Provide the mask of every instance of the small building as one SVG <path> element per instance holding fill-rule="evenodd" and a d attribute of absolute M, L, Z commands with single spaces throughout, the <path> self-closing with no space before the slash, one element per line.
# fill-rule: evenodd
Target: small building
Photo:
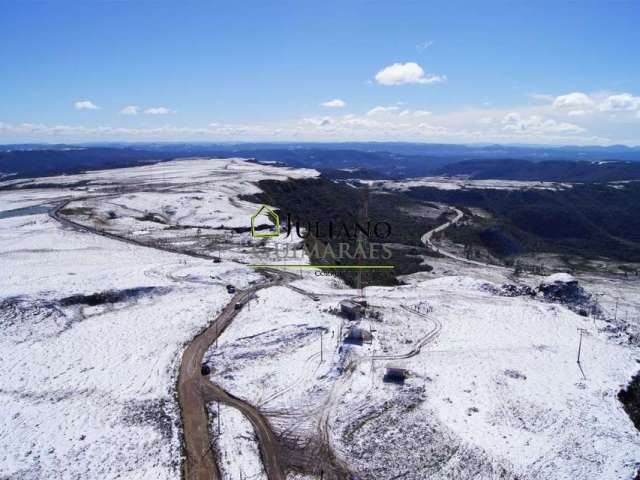
<path fill-rule="evenodd" d="M 348 331 L 344 339 L 344 343 L 355 345 L 362 345 L 365 343 L 372 343 L 372 335 L 370 331 L 357 327 L 351 327 Z"/>
<path fill-rule="evenodd" d="M 356 302 L 352 300 L 344 300 L 340 302 L 340 308 L 341 314 L 345 316 L 348 320 L 356 320 L 361 318 L 364 309 L 362 304 Z"/>
<path fill-rule="evenodd" d="M 243 305 L 242 303 L 237 303 L 234 305 L 234 309 L 237 310 L 238 310 L 242 309 Z"/>
<path fill-rule="evenodd" d="M 201 369 L 201 374 L 204 376 L 209 375 L 211 371 L 210 367 L 206 364 L 202 364 Z"/>
<path fill-rule="evenodd" d="M 589 296 L 579 284 L 576 278 L 567 273 L 556 273 L 543 279 L 538 289 L 543 295 L 546 300 L 554 301 L 572 304 L 585 304 L 589 303 Z"/>
<path fill-rule="evenodd" d="M 235 294 L 236 293 L 236 289 L 234 285 L 230 284 L 229 284 L 227 285 L 226 286 L 227 292 L 231 294 Z"/>
<path fill-rule="evenodd" d="M 387 365 L 385 371 L 383 382 L 390 383 L 403 384 L 409 375 L 409 371 L 405 368 L 401 366 L 395 365 Z"/>

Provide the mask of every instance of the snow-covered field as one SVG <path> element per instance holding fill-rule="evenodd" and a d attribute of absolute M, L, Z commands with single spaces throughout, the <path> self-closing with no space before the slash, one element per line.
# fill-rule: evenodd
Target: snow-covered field
<path fill-rule="evenodd" d="M 511 476 L 519 478 L 629 478 L 640 451 L 640 438 L 616 399 L 616 393 L 637 369 L 633 350 L 608 342 L 606 336 L 592 331 L 591 322 L 562 307 L 526 297 L 500 297 L 486 291 L 482 282 L 465 277 L 447 277 L 419 283 L 402 291 L 370 293 L 385 311 L 399 302 L 418 305 L 423 302 L 433 309 L 428 315 L 442 323 L 441 335 L 423 352 L 402 364 L 413 374 L 402 389 L 421 391 L 407 413 L 416 437 L 395 435 L 392 427 L 380 441 L 388 437 L 409 450 L 417 442 L 436 443 L 442 439 L 443 451 L 452 450 L 445 463 L 423 471 L 436 478 L 452 478 L 451 466 L 464 461 L 487 476 L 497 474 L 496 463 Z M 405 392 L 382 385 L 374 367 L 375 385 L 355 387 L 353 393 L 365 405 L 380 395 L 385 399 L 407 396 Z M 585 380 L 576 363 L 578 328 L 590 329 L 584 338 L 582 357 Z M 380 461 L 380 468 L 393 462 L 394 455 L 378 457 L 364 447 L 362 463 Z M 388 329 L 384 321 L 377 329 L 386 342 L 398 334 L 398 328 Z M 468 467 L 456 472 L 456 478 L 477 478 L 474 469 Z M 437 427 L 432 441 L 427 428 L 415 428 L 420 422 Z M 406 413 L 396 407 L 389 415 L 389 422 Z M 405 332 L 417 320 L 403 314 Z M 412 471 L 406 456 L 398 467 Z M 422 478 L 417 468 L 406 478 Z M 350 452 L 352 444 L 345 442 L 343 448 Z M 357 400 L 346 407 L 345 411 L 352 410 Z M 359 437 L 365 441 L 368 429 Z M 493 462 L 485 463 L 482 458 L 490 458 Z"/>
<path fill-rule="evenodd" d="M 308 174 L 232 160 L 224 161 L 193 161 L 38 180 L 32 183 L 60 183 L 60 188 L 0 192 L 0 210 L 6 214 L 0 221 L 0 318 L 3 334 L 0 340 L 0 396 L 2 400 L 0 423 L 0 478 L 20 479 L 65 478 L 179 478 L 181 458 L 178 409 L 175 397 L 175 380 L 181 349 L 205 326 L 230 299 L 225 287 L 229 282 L 241 288 L 260 277 L 254 271 L 235 262 L 220 263 L 128 244 L 64 227 L 37 208 L 32 213 L 15 210 L 103 193 L 124 183 L 134 190 L 168 180 L 182 185 L 226 175 L 223 204 L 237 195 L 258 192 L 252 181 Z M 236 215 L 245 222 L 255 206 L 249 204 Z M 65 186 L 79 182 L 92 184 L 71 188 Z"/>
<path fill-rule="evenodd" d="M 65 478 L 175 478 L 179 473 L 180 448 L 177 428 L 177 410 L 173 394 L 176 363 L 183 344 L 191 339 L 227 301 L 226 290 L 219 284 L 205 285 L 176 281 L 166 274 L 181 269 L 203 267 L 204 261 L 189 259 L 186 264 L 181 256 L 131 246 L 102 238 L 63 229 L 46 215 L 0 220 L 0 237 L 2 310 L 0 316 L 3 333 L 0 343 L 0 394 L 2 398 L 0 471 L 3 475 L 18 479 Z M 94 294 L 111 290 L 124 293 L 115 304 L 89 305 L 81 297 L 74 301 L 71 296 Z M 229 265 L 208 266 L 211 272 L 224 277 Z"/>
<path fill-rule="evenodd" d="M 532 181 L 502 180 L 476 180 L 467 178 L 463 176 L 447 177 L 436 176 L 432 177 L 419 177 L 402 180 L 361 180 L 375 187 L 391 190 L 405 191 L 412 188 L 423 187 L 430 187 L 445 190 L 476 189 L 519 190 L 529 189 L 540 190 L 559 190 L 573 188 L 570 183 Z"/>
<path fill-rule="evenodd" d="M 339 315 L 339 302 L 360 295 L 335 278 L 304 269 L 296 281 L 258 291 L 206 355 L 213 382 L 258 408 L 289 447 L 326 442 L 349 468 L 362 479 L 632 479 L 639 467 L 640 436 L 615 396 L 637 371 L 639 354 L 624 335 L 612 335 L 604 321 L 578 315 L 565 306 L 536 297 L 500 295 L 500 285 L 516 281 L 506 269 L 431 258 L 435 270 L 403 277 L 404 286 L 367 288 L 368 314 L 354 323 Z M 250 247 L 271 248 L 269 241 L 252 242 L 244 229 L 257 206 L 237 196 L 258 193 L 257 180 L 309 177 L 317 172 L 260 165 L 235 159 L 178 161 L 149 166 L 11 183 L 41 188 L 0 192 L 0 400 L 0 479 L 180 478 L 180 419 L 174 391 L 181 350 L 231 298 L 224 287 L 230 283 L 242 288 L 260 277 L 245 264 L 255 260 Z M 217 435 L 217 405 L 210 405 L 212 441 L 224 479 L 265 478 L 252 425 L 237 411 L 221 405 L 221 435 Z M 638 282 L 584 275 L 577 280 L 599 300 L 607 318 L 636 317 L 640 304 Z M 100 231 L 120 235 L 154 247 L 187 248 L 202 258 L 132 244 L 64 226 L 33 206 L 52 205 L 70 199 L 68 217 Z M 355 325 L 373 336 L 361 345 L 344 343 L 343 337 Z M 388 366 L 408 371 L 404 385 L 385 381 Z M 541 277 L 523 276 L 517 281 L 536 287 Z M 580 366 L 575 362 L 581 330 L 583 335 Z M 288 478 L 315 478 L 292 472 Z M 222 262 L 215 263 L 208 257 L 221 254 Z"/>
<path fill-rule="evenodd" d="M 366 294 L 374 311 L 382 313 L 382 320 L 366 319 L 357 323 L 373 333 L 373 343 L 360 346 L 343 345 L 330 336 L 338 328 L 335 315 L 320 311 L 357 292 L 336 288 L 309 275 L 293 285 L 318 293 L 321 301 L 315 302 L 294 292 L 267 290 L 258 296 L 223 336 L 218 349 L 212 350 L 213 379 L 271 415 L 276 428 L 287 435 L 307 439 L 327 427 L 335 450 L 363 478 L 455 478 L 618 479 L 631 478 L 640 452 L 640 437 L 615 396 L 637 370 L 637 350 L 614 341 L 595 327 L 592 319 L 579 316 L 563 306 L 527 297 L 507 297 L 494 294 L 486 281 L 463 276 L 446 276 L 395 288 L 369 287 Z M 404 367 L 411 374 L 403 386 L 383 382 L 386 366 Z M 319 339 L 308 331 L 325 328 L 324 363 L 319 363 Z M 439 333 L 414 356 L 403 358 L 436 328 Z M 582 373 L 576 361 L 580 329 L 585 329 L 581 357 Z M 329 409 L 328 426 L 321 426 Z"/>

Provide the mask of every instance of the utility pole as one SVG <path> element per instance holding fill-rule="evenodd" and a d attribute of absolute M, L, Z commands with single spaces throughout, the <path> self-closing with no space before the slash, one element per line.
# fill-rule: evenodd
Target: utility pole
<path fill-rule="evenodd" d="M 580 334 L 579 345 L 578 350 L 577 363 L 580 364 L 581 351 L 582 339 L 584 330 L 583 328 L 579 328 Z"/>
<path fill-rule="evenodd" d="M 578 353 L 577 364 L 579 368 L 584 380 L 586 380 L 586 376 L 582 367 L 580 359 L 581 353 L 582 337 L 585 330 L 581 328 L 579 328 L 580 332 L 580 338 L 579 342 Z"/>
<path fill-rule="evenodd" d="M 615 311 L 614 316 L 614 321 L 617 321 L 617 315 L 618 309 L 619 297 L 616 297 Z"/>
<path fill-rule="evenodd" d="M 320 333 L 320 363 L 323 363 L 323 330 L 321 330 Z"/>

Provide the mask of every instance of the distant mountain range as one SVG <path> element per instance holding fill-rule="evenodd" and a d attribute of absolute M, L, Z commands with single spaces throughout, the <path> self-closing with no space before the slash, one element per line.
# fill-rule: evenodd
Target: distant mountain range
<path fill-rule="evenodd" d="M 458 174 L 475 175 L 479 178 L 499 178 L 568 181 L 602 181 L 606 179 L 619 179 L 638 178 L 636 166 L 628 162 L 640 162 L 640 148 L 621 145 L 602 147 L 596 146 L 560 147 L 434 144 L 380 142 L 350 143 L 256 143 L 234 144 L 192 143 L 111 143 L 68 145 L 25 144 L 0 146 L 0 177 L 11 178 L 45 176 L 99 169 L 123 167 L 190 156 L 230 157 L 235 156 L 268 161 L 278 161 L 291 166 L 315 168 L 335 177 L 345 176 L 340 173 L 351 169 L 355 177 L 360 172 L 368 178 L 400 178 L 438 174 Z M 616 162 L 611 164 L 594 162 Z"/>
<path fill-rule="evenodd" d="M 536 162 L 532 162 L 524 160 L 497 159 L 495 160 L 474 160 L 452 163 L 436 170 L 436 174 L 449 176 L 464 175 L 474 179 L 494 179 L 562 182 L 604 182 L 640 179 L 640 162 L 635 161 L 559 161 L 555 160 Z"/>

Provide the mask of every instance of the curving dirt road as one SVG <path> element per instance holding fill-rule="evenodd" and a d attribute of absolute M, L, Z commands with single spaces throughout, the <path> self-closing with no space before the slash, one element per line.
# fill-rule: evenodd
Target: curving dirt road
<path fill-rule="evenodd" d="M 202 375 L 201 370 L 204 355 L 216 339 L 228 326 L 237 314 L 236 304 L 245 304 L 258 290 L 285 283 L 296 277 L 292 274 L 272 269 L 262 269 L 269 278 L 263 283 L 255 285 L 234 295 L 212 324 L 195 338 L 184 351 L 179 371 L 177 389 L 183 424 L 184 445 L 186 457 L 183 467 L 183 476 L 187 479 L 196 479 L 219 480 L 221 476 L 212 449 L 212 440 L 207 413 L 207 404 L 217 401 L 239 409 L 252 424 L 257 435 L 262 461 L 269 480 L 285 480 L 280 457 L 280 445 L 267 419 L 256 409 L 249 404 L 231 395 Z M 60 223 L 77 231 L 99 235 L 122 242 L 138 246 L 189 255 L 194 257 L 210 259 L 206 256 L 191 252 L 178 251 L 158 245 L 152 245 L 96 229 L 73 221 L 60 215 L 60 211 L 80 198 L 62 201 L 50 210 L 49 216 Z"/>
<path fill-rule="evenodd" d="M 365 358 L 365 360 L 399 360 L 411 358 L 419 354 L 423 347 L 435 340 L 439 335 L 442 329 L 442 323 L 438 319 L 402 305 L 403 309 L 411 313 L 432 321 L 435 326 L 424 337 L 419 340 L 415 347 L 408 352 L 402 354 L 380 355 L 374 355 Z"/>
<path fill-rule="evenodd" d="M 279 444 L 267 420 L 254 408 L 245 402 L 232 396 L 200 373 L 204 355 L 219 335 L 227 328 L 239 311 L 234 305 L 246 303 L 258 290 L 280 284 L 284 281 L 284 277 L 270 272 L 269 276 L 275 277 L 262 284 L 256 285 L 235 295 L 211 325 L 191 342 L 183 354 L 178 377 L 178 398 L 182 414 L 186 459 L 184 465 L 184 477 L 188 480 L 208 480 L 221 478 L 212 450 L 212 436 L 208 428 L 207 403 L 217 401 L 239 409 L 253 425 L 258 441 L 263 464 L 269 480 L 284 480 L 284 474 L 280 466 L 279 451 Z"/>
<path fill-rule="evenodd" d="M 459 222 L 464 216 L 463 212 L 454 207 L 450 207 L 456 212 L 456 217 L 452 220 L 445 223 L 425 233 L 421 238 L 422 243 L 427 247 L 440 254 L 451 259 L 470 264 L 483 267 L 496 268 L 502 268 L 502 267 L 468 259 L 458 256 L 444 250 L 439 249 L 432 241 L 432 238 L 434 234 L 442 231 Z"/>
<path fill-rule="evenodd" d="M 209 348 L 231 323 L 240 310 L 236 308 L 236 304 L 245 305 L 258 290 L 288 283 L 295 275 L 273 269 L 263 269 L 268 279 L 234 295 L 222 311 L 210 325 L 190 342 L 183 353 L 178 375 L 177 390 L 183 425 L 183 435 L 185 459 L 183 465 L 183 477 L 188 480 L 220 480 L 221 476 L 212 446 L 213 436 L 209 429 L 208 404 L 219 402 L 238 409 L 251 423 L 256 434 L 263 466 L 269 480 L 285 480 L 284 466 L 288 464 L 281 444 L 266 417 L 250 404 L 230 394 L 201 374 L 203 358 Z M 327 426 L 332 404 L 337 400 L 332 393 L 318 424 L 322 442 L 316 460 L 325 467 L 324 471 L 330 478 L 349 478 L 348 468 L 333 455 Z M 60 215 L 60 211 L 77 199 L 63 201 L 51 210 L 50 216 L 59 222 L 75 229 L 135 245 L 208 259 L 205 255 L 171 249 L 163 245 L 153 245 L 82 225 Z M 439 320 L 431 318 L 435 327 L 408 353 L 397 355 L 380 355 L 373 359 L 391 359 L 408 358 L 418 354 L 423 347 L 439 335 L 441 327 Z M 423 235 L 422 240 L 425 245 L 438 251 L 431 241 L 432 236 L 458 222 L 464 216 L 460 210 L 454 209 L 457 214 L 455 219 L 437 227 Z M 471 263 L 476 263 L 442 251 L 444 256 Z M 308 294 L 301 289 L 290 286 L 299 293 Z M 309 294 L 314 300 L 318 296 Z M 416 314 L 423 314 L 410 310 Z"/>

